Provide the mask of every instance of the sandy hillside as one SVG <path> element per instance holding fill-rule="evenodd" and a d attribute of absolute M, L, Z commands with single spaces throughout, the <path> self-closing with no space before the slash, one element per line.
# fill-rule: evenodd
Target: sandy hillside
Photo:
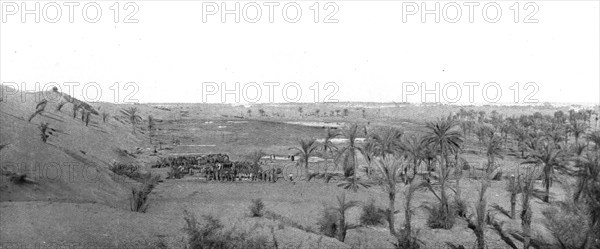
<path fill-rule="evenodd" d="M 115 177 L 107 168 L 113 161 L 133 162 L 134 158 L 123 151 L 133 153 L 143 140 L 131 132 L 131 125 L 123 121 L 116 110 L 110 112 L 111 116 L 103 123 L 99 110 L 91 104 L 86 106 L 92 112 L 88 126 L 81 119 L 81 112 L 76 112 L 77 117 L 73 118 L 72 103 L 67 102 L 70 96 L 55 92 L 43 92 L 21 96 L 21 92 L 7 96 L 0 106 L 0 143 L 4 146 L 0 155 L 0 162 L 2 162 L 2 201 L 57 200 L 79 202 L 97 202 L 117 207 L 121 206 L 128 193 L 124 180 Z M 18 185 L 10 184 L 9 179 L 12 174 L 26 174 L 35 184 Z M 32 114 L 36 112 L 36 105 L 45 99 L 48 100 L 45 108 L 28 122 Z M 41 140 L 40 123 L 48 123 L 47 142 Z M 62 102 L 66 102 L 59 112 L 56 107 Z"/>

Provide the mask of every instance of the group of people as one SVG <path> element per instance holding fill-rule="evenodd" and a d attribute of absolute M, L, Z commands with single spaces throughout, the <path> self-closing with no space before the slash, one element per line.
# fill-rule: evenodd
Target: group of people
<path fill-rule="evenodd" d="M 168 167 L 172 169 L 171 178 L 179 179 L 186 175 L 190 175 L 199 174 L 209 181 L 260 181 L 275 182 L 282 177 L 294 183 L 294 175 L 290 173 L 286 177 L 281 168 L 272 167 L 267 169 L 261 165 L 264 162 L 234 161 L 230 161 L 228 155 L 224 154 L 210 154 L 208 155 L 193 155 L 171 156 L 159 159 L 156 164 L 152 166 L 153 168 Z M 276 160 L 276 155 L 271 154 L 268 159 Z M 295 157 L 292 155 L 287 155 L 289 160 L 294 161 Z"/>

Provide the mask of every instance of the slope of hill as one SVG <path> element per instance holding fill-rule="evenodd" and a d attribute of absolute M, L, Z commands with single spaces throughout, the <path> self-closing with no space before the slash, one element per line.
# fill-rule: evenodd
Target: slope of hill
<path fill-rule="evenodd" d="M 145 141 L 142 134 L 133 134 L 131 125 L 125 117 L 119 117 L 118 106 L 104 103 L 98 108 L 59 92 L 47 92 L 25 93 L 3 87 L 3 92 L 15 93 L 4 97 L 0 105 L 0 144 L 2 148 L 0 152 L 0 161 L 2 172 L 0 187 L 0 201 L 26 201 L 45 200 L 67 202 L 99 202 L 110 206 L 124 208 L 128 207 L 129 182 L 111 172 L 109 168 L 112 162 L 136 163 L 131 153 Z M 11 181 L 14 176 L 25 174 L 30 183 L 16 184 Z M 48 123 L 46 143 L 42 138 L 42 123 Z M 111 109 L 109 118 L 104 123 L 101 114 L 106 109 Z M 86 125 L 82 116 L 84 112 L 89 112 L 90 122 Z M 73 105 L 81 106 L 80 110 L 73 111 Z M 58 105 L 64 105 L 59 110 Z M 152 109 L 147 107 L 140 108 Z"/>

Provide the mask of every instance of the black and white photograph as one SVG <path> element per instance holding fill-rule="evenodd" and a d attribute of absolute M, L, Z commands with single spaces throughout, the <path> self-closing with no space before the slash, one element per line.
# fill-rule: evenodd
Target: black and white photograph
<path fill-rule="evenodd" d="M 531 0 L 460 1 L 448 0 L 206 0 L 0 0 L 0 249 L 84 249 L 430 249 L 600 249 L 600 0 Z"/>

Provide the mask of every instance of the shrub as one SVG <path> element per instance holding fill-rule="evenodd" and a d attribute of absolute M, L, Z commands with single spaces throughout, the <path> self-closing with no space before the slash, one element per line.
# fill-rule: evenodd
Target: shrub
<path fill-rule="evenodd" d="M 177 167 L 171 167 L 167 173 L 167 179 L 181 179 L 183 177 L 184 173 L 184 172 Z"/>
<path fill-rule="evenodd" d="M 503 173 L 501 169 L 501 168 L 498 169 L 491 173 L 493 174 L 492 175 L 491 180 L 498 181 L 500 181 L 502 179 Z"/>
<path fill-rule="evenodd" d="M 386 212 L 384 209 L 380 208 L 375 205 L 375 200 L 371 198 L 367 204 L 363 206 L 362 211 L 360 218 L 360 223 L 364 225 L 368 225 L 372 226 L 383 225 L 386 217 Z"/>
<path fill-rule="evenodd" d="M 319 227 L 319 231 L 323 234 L 329 237 L 336 237 L 336 236 L 338 232 L 338 225 L 339 215 L 335 212 L 331 210 L 325 209 L 323 212 L 321 217 L 318 222 Z"/>
<path fill-rule="evenodd" d="M 348 224 L 346 214 L 347 210 L 348 210 L 359 205 L 359 201 L 347 201 L 344 193 L 340 194 L 342 195 L 337 196 L 337 202 L 335 206 L 330 206 L 326 207 L 323 213 L 322 219 L 318 221 L 322 232 L 328 236 L 333 232 L 337 231 L 336 239 L 344 243 L 346 237 L 347 231 L 356 228 L 360 226 Z"/>
<path fill-rule="evenodd" d="M 417 233 L 410 232 L 413 234 L 409 234 L 407 230 L 406 229 L 402 229 L 397 232 L 399 233 L 398 234 L 397 243 L 393 243 L 394 247 L 394 248 L 401 249 L 419 249 L 423 247 L 424 246 L 424 242 L 418 239 Z"/>
<path fill-rule="evenodd" d="M 11 174 L 9 178 L 11 182 L 12 182 L 17 185 L 25 184 L 30 182 L 27 180 L 27 175 L 25 174 Z"/>
<path fill-rule="evenodd" d="M 43 142 L 46 143 L 49 136 L 50 135 L 46 134 L 49 127 L 49 124 L 46 122 L 42 122 L 38 127 L 40 131 L 40 136 Z"/>
<path fill-rule="evenodd" d="M 252 203 L 249 207 L 251 214 L 252 217 L 262 217 L 264 214 L 264 204 L 262 200 L 260 199 L 254 199 L 253 198 Z"/>
<path fill-rule="evenodd" d="M 470 170 L 471 168 L 469 163 L 465 160 L 464 162 L 463 160 L 462 166 L 462 170 Z"/>
<path fill-rule="evenodd" d="M 227 231 L 223 230 L 224 227 L 218 219 L 213 216 L 207 215 L 203 216 L 204 223 L 199 223 L 193 214 L 189 213 L 188 211 L 184 211 L 186 225 L 184 229 L 188 236 L 188 248 L 194 249 L 209 248 L 231 249 L 238 248 L 260 249 L 265 248 L 275 248 L 274 243 L 270 243 L 265 236 L 259 236 L 251 237 L 249 233 L 232 230 Z"/>
<path fill-rule="evenodd" d="M 455 214 L 459 217 L 466 218 L 467 216 L 468 208 L 467 204 L 464 200 L 457 197 L 454 200 L 452 209 L 454 210 Z"/>
<path fill-rule="evenodd" d="M 451 229 L 455 222 L 456 210 L 455 212 L 451 206 L 450 210 L 447 214 L 442 204 L 437 203 L 433 204 L 424 206 L 427 211 L 428 215 L 427 220 L 427 224 L 430 228 L 435 229 L 441 228 L 446 229 Z"/>
<path fill-rule="evenodd" d="M 109 171 L 110 170 L 116 174 L 121 175 L 127 176 L 131 178 L 138 177 L 139 175 L 138 170 L 138 166 L 131 164 L 117 162 L 113 162 L 113 164 L 109 167 Z"/>
<path fill-rule="evenodd" d="M 146 212 L 148 205 L 148 197 L 152 190 L 157 185 L 159 180 L 159 176 L 148 176 L 142 185 L 137 188 L 132 188 L 131 211 L 140 212 Z"/>

